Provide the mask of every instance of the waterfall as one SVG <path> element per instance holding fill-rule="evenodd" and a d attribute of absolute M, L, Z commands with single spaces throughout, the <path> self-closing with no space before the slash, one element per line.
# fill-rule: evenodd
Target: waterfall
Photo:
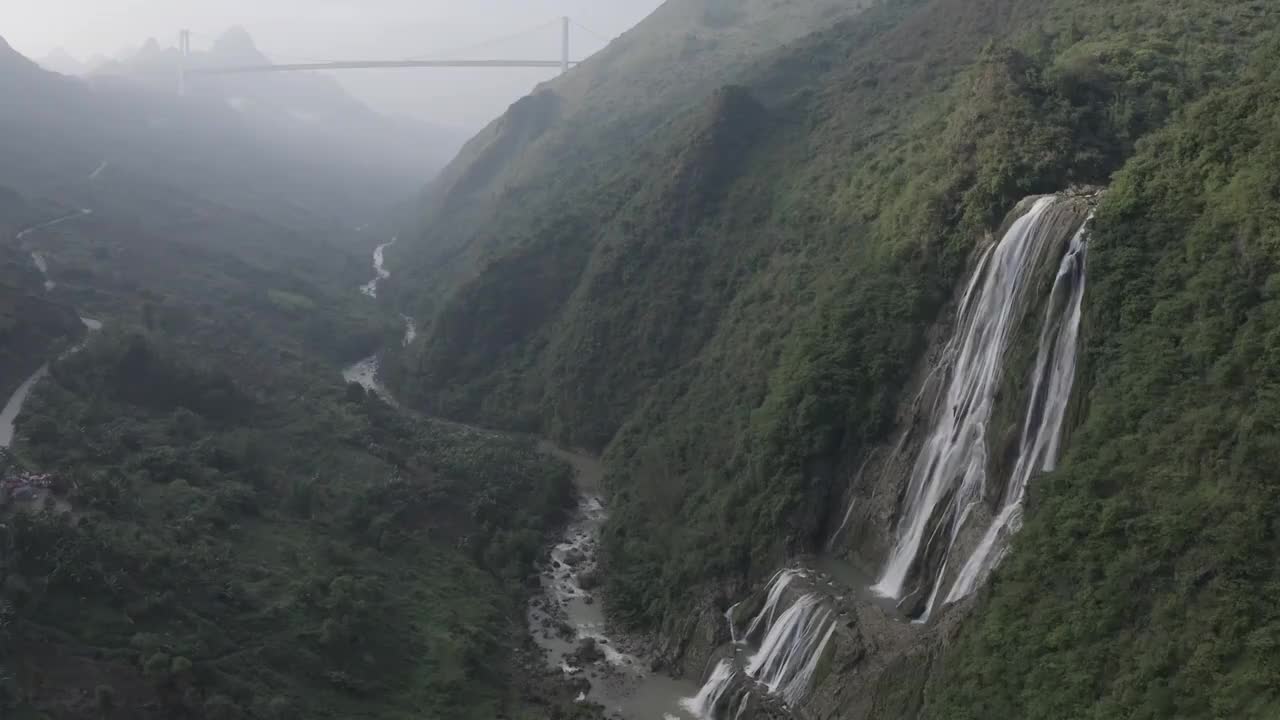
<path fill-rule="evenodd" d="M 741 639 L 745 641 L 750 638 L 763 623 L 771 623 L 776 614 L 778 606 L 783 594 L 792 581 L 800 575 L 799 571 L 794 569 L 784 569 L 775 574 L 770 583 L 765 605 L 752 621 Z"/>
<path fill-rule="evenodd" d="M 736 674 L 732 661 L 728 659 L 721 659 L 713 670 L 711 675 L 696 696 L 682 700 L 680 705 L 701 720 L 714 720 L 716 716 L 716 706 L 729 688 Z"/>
<path fill-rule="evenodd" d="M 1084 292 L 1087 249 L 1086 238 L 1087 221 L 1077 232 L 1059 266 L 1042 326 L 1031 391 L 1022 432 L 1018 459 L 1005 490 L 1004 506 L 962 569 L 945 601 L 950 604 L 970 594 L 1000 562 L 1007 550 L 1008 536 L 1021 528 L 1023 502 L 1030 478 L 1036 470 L 1051 471 L 1056 467 L 1062 428 L 1075 374 L 1077 341 Z"/>
<path fill-rule="evenodd" d="M 947 574 L 955 541 L 986 493 L 986 432 L 1003 374 L 1004 356 L 1029 303 L 1028 292 L 1035 284 L 1036 271 L 1062 239 L 1059 209 L 1067 203 L 1053 196 L 1037 199 L 1027 213 L 1015 220 L 998 243 L 983 254 L 961 300 L 952 337 L 944 352 L 942 366 L 946 387 L 933 406 L 930 430 L 913 464 L 892 549 L 882 575 L 873 590 L 884 597 L 903 598 L 909 579 L 917 581 L 909 593 L 928 598 L 920 622 L 929 619 Z M 1068 343 L 1053 332 L 1053 344 L 1074 355 L 1074 326 Z M 1058 420 L 1051 432 L 1032 432 L 1037 436 L 1055 436 L 1048 450 L 1056 451 Z M 1071 384 L 1068 379 L 1064 392 L 1050 403 L 1064 403 Z M 1002 526 L 1012 527 L 1017 521 L 1012 509 Z M 1037 388 L 1033 394 L 1057 392 L 1063 388 Z M 1054 315 L 1054 326 L 1074 325 Z M 1010 486 L 1026 483 L 1011 477 Z M 990 565 L 985 556 L 977 565 Z M 1081 248 L 1084 237 L 1077 232 Z M 1074 250 L 1067 255 L 1084 255 Z M 975 568 L 969 575 L 982 574 Z"/>
<path fill-rule="evenodd" d="M 724 615 L 725 616 L 730 634 L 731 642 L 736 645 L 739 641 L 736 631 L 734 619 L 734 612 L 741 602 L 734 604 L 727 609 Z"/>
<path fill-rule="evenodd" d="M 765 633 L 759 647 L 740 668 L 729 658 L 719 661 L 697 695 L 682 701 L 682 706 L 702 720 L 716 720 L 730 717 L 729 710 L 736 717 L 744 712 L 749 699 L 748 683 L 742 684 L 736 693 L 728 693 L 740 673 L 765 691 L 782 699 L 786 704 L 794 706 L 803 700 L 813 683 L 823 656 L 836 627 L 836 614 L 816 592 L 799 594 L 784 608 L 784 597 L 796 579 L 805 577 L 805 573 L 797 569 L 784 569 L 774 575 L 767 589 L 765 602 L 742 636 L 733 632 L 732 609 L 727 613 L 735 646 L 745 644 L 761 629 Z"/>
<path fill-rule="evenodd" d="M 840 524 L 837 529 L 828 539 L 826 545 L 826 550 L 830 550 L 842 536 L 851 518 L 856 505 L 856 496 L 849 499 L 850 500 Z M 860 466 L 853 478 L 852 487 L 857 487 L 860 483 L 864 472 L 872 456 L 868 455 Z"/>
<path fill-rule="evenodd" d="M 789 607 L 771 628 L 760 649 L 748 662 L 747 674 L 765 685 L 771 693 L 780 695 L 789 706 L 798 703 L 808 691 L 822 654 L 835 629 L 834 614 L 829 608 L 823 606 L 818 595 L 808 594 L 801 597 Z"/>

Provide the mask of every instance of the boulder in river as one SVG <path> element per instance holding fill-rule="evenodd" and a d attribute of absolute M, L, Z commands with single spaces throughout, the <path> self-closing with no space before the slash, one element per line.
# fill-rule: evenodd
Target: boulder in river
<path fill-rule="evenodd" d="M 588 591 L 600 586 L 600 577 L 598 572 L 594 570 L 588 570 L 580 573 L 577 579 L 579 588 Z"/>
<path fill-rule="evenodd" d="M 598 661 L 604 658 L 604 652 L 599 648 L 595 639 L 588 637 L 581 640 L 578 647 L 571 656 L 574 662 L 584 666 Z"/>

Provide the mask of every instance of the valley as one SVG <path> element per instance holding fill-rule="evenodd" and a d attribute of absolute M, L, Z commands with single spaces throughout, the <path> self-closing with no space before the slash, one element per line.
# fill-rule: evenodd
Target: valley
<path fill-rule="evenodd" d="M 153 43 L 78 80 L 46 72 L 0 43 L 0 92 L 29 99 L 30 112 L 0 107 L 0 627 L 0 716 L 22 720 L 408 720 L 1134 720 L 1280 717 L 1279 612 L 1280 488 L 1272 471 L 1280 457 L 1280 79 L 1280 11 L 1257 0 L 1091 4 L 1073 0 L 669 0 L 598 53 L 540 83 L 457 151 L 359 104 L 327 76 L 277 74 L 260 84 L 222 77 L 184 99 L 169 90 L 176 52 Z M 189 62 L 267 62 L 246 30 L 231 29 Z"/>
<path fill-rule="evenodd" d="M 136 157 L 117 145 L 103 163 L 102 137 L 115 131 L 109 119 L 90 132 L 63 118 L 50 133 L 31 131 L 31 118 L 0 112 L 4 153 L 25 142 L 19 167 L 7 164 L 0 213 L 0 390 L 6 400 L 0 512 L 0 714 L 17 718 L 405 717 L 435 711 L 480 719 L 550 705 L 576 710 L 572 694 L 522 646 L 523 580 L 575 501 L 570 470 L 525 439 L 494 436 L 404 413 L 342 378 L 340 370 L 386 344 L 400 344 L 411 327 L 356 290 L 368 277 L 365 242 L 346 219 L 394 214 L 378 191 L 333 203 L 333 187 L 351 182 L 368 168 L 326 172 L 303 187 L 277 172 L 278 154 L 215 168 L 238 181 L 168 174 L 181 161 L 152 167 L 148 159 L 165 138 L 144 139 Z M 36 70 L 6 48 L 0 56 L 0 85 L 24 84 L 34 95 L 99 109 L 114 93 Z M 235 136 L 218 140 L 229 153 L 240 147 Z"/>

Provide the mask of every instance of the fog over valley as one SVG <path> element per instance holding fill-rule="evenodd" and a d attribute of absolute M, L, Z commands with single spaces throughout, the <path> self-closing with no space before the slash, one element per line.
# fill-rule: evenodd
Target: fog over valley
<path fill-rule="evenodd" d="M 59 72 L 96 70 L 104 61 L 132 56 L 151 37 L 163 47 L 176 47 L 179 29 L 193 30 L 193 49 L 205 50 L 229 27 L 245 27 L 266 56 L 277 62 L 312 62 L 338 60 L 388 60 L 435 57 L 458 59 L 513 57 L 559 60 L 561 43 L 559 18 L 566 15 L 576 21 L 571 37 L 574 60 L 589 56 L 654 10 L 659 0 L 484 0 L 460 2 L 441 0 L 272 0 L 268 2 L 184 0 L 54 0 L 38 3 L 12 2 L 0 7 L 0 32 L 19 51 Z M 432 124 L 473 133 L 538 83 L 554 77 L 556 69 L 507 69 L 498 71 L 455 69 L 364 70 L 333 75 L 348 91 L 381 113 L 407 116 Z"/>
<path fill-rule="evenodd" d="M 1261 0 L 0 0 L 0 720 L 1276 720 L 1280 715 L 1280 202 L 1280 6 Z"/>

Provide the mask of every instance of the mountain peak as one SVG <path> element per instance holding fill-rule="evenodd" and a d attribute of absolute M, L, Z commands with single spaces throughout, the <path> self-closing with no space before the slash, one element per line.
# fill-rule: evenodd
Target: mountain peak
<path fill-rule="evenodd" d="M 241 26 L 233 26 L 224 32 L 215 42 L 211 50 L 211 54 L 227 60 L 257 60 L 264 59 L 255 42 L 247 30 Z"/>

